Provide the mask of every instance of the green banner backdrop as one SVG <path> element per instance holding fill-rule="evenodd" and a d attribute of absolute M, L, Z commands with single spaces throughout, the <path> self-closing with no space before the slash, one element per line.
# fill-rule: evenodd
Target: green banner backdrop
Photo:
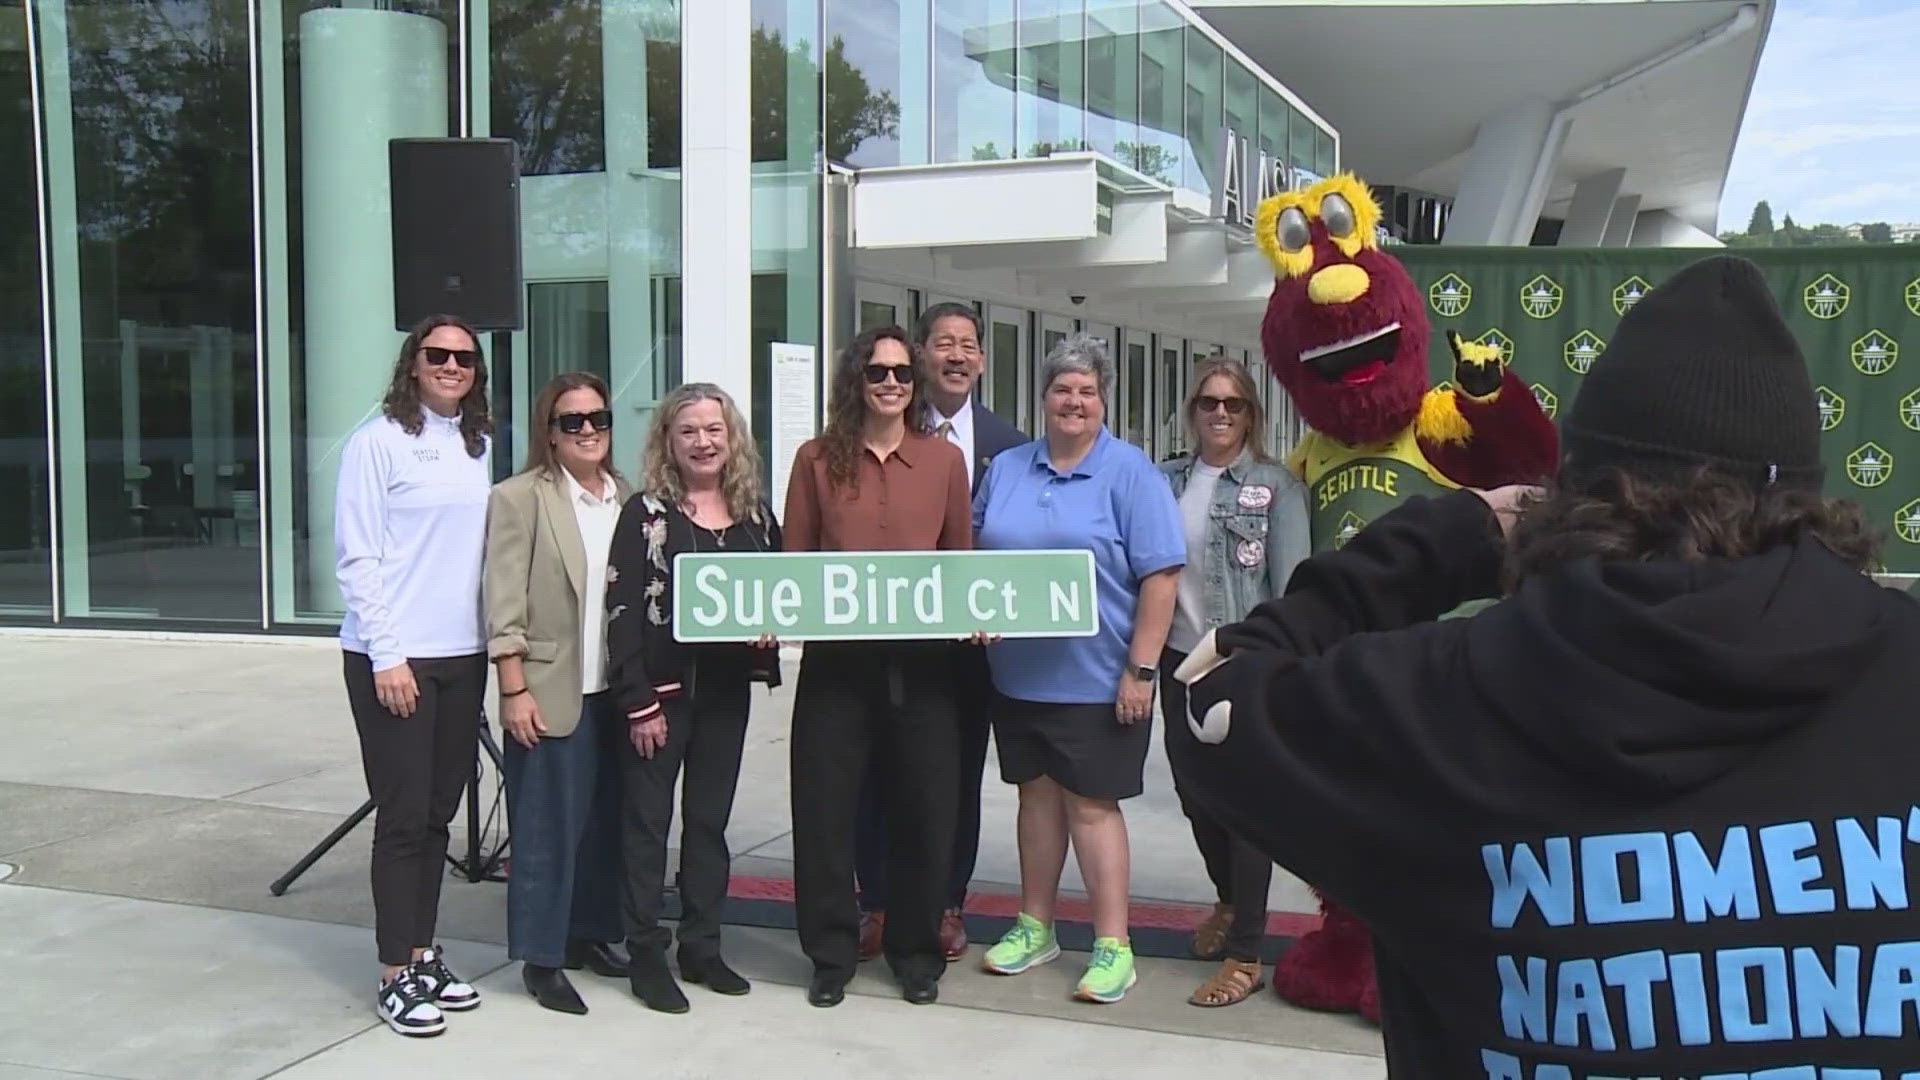
<path fill-rule="evenodd" d="M 1807 356 L 1819 399 L 1829 494 L 1855 497 L 1887 536 L 1886 571 L 1896 574 L 1920 574 L 1920 251 L 1874 247 L 1740 250 L 1762 268 Z M 1400 245 L 1390 249 L 1408 268 L 1428 305 L 1434 336 L 1430 351 L 1436 381 L 1450 377 L 1451 360 L 1443 332 L 1500 344 L 1551 415 L 1571 405 L 1584 374 L 1606 346 L 1621 313 L 1666 276 L 1707 254 L 1699 249 L 1477 249 Z M 1903 364 L 1903 345 L 1914 346 Z"/>

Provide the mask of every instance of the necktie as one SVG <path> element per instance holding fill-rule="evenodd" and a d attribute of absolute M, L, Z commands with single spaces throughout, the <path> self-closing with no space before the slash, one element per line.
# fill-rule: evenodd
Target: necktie
<path fill-rule="evenodd" d="M 936 434 L 943 439 L 950 437 L 953 430 L 953 426 L 952 422 L 943 420 L 938 426 L 936 430 Z"/>

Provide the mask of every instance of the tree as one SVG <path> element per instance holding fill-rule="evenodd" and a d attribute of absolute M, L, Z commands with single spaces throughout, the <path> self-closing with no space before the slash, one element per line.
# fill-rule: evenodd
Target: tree
<path fill-rule="evenodd" d="M 1885 244 L 1894 242 L 1893 231 L 1891 225 L 1885 222 L 1863 224 L 1861 232 L 1861 240 L 1869 244 Z"/>
<path fill-rule="evenodd" d="M 1746 232 L 1749 236 L 1758 237 L 1771 235 L 1774 231 L 1774 226 L 1771 208 L 1767 200 L 1761 200 L 1756 205 L 1752 213 Z"/>
<path fill-rule="evenodd" d="M 846 59 L 844 39 L 837 35 L 826 53 L 825 74 L 826 109 L 825 126 L 826 152 L 829 160 L 845 163 L 866 140 L 873 138 L 892 138 L 897 136 L 900 113 L 899 103 L 889 91 L 874 92 L 863 73 Z"/>

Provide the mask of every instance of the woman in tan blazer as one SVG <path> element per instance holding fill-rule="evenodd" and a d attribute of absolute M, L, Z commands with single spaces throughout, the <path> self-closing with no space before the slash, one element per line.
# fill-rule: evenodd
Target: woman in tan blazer
<path fill-rule="evenodd" d="M 606 977 L 626 978 L 627 962 L 612 946 L 624 937 L 620 906 L 621 762 L 628 730 L 607 692 L 606 606 L 607 558 L 613 531 L 631 488 L 609 463 L 612 417 L 606 385 L 591 373 L 569 373 L 551 379 L 537 399 L 526 468 L 493 488 L 489 499 L 484 586 L 490 654 L 497 668 L 509 818 L 514 854 L 508 889 L 509 957 L 523 962 L 523 983 L 544 1008 L 579 1015 L 588 1010 L 562 969 L 586 967 Z"/>

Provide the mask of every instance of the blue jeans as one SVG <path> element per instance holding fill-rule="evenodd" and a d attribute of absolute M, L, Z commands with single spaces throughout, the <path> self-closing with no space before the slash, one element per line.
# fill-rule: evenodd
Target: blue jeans
<path fill-rule="evenodd" d="M 619 902 L 623 870 L 620 841 L 621 755 L 627 744 L 627 726 L 605 693 L 585 696 L 579 726 L 568 737 L 543 737 L 531 751 L 509 737 L 502 749 L 513 857 L 508 882 L 508 957 L 543 967 L 564 967 L 569 942 L 618 943 L 624 936 Z"/>

